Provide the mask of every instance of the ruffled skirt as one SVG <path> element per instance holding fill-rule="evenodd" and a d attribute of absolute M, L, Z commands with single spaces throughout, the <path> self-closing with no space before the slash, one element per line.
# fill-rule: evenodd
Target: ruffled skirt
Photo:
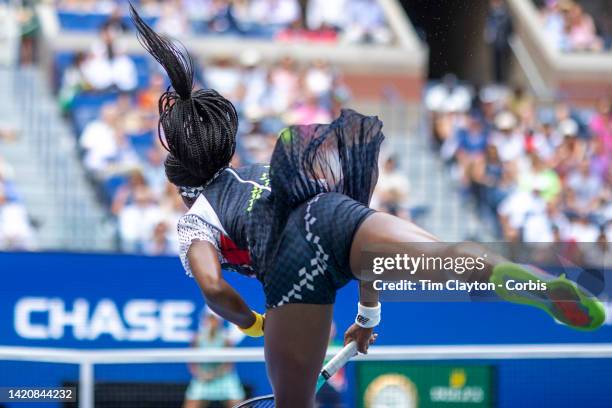
<path fill-rule="evenodd" d="M 270 179 L 271 193 L 268 199 L 260 202 L 252 215 L 252 236 L 261 238 L 251 241 L 251 253 L 255 265 L 262 273 L 268 308 L 292 302 L 315 303 L 331 303 L 337 289 L 350 280 L 349 253 L 354 232 L 363 220 L 374 211 L 368 208 L 378 177 L 378 156 L 383 138 L 382 123 L 377 117 L 365 116 L 351 110 L 343 110 L 339 118 L 327 125 L 318 124 L 290 127 L 282 131 L 276 144 L 270 164 Z"/>

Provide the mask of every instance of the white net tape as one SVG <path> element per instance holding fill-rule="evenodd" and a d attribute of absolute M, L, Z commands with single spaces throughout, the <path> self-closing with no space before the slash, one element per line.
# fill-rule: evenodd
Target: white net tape
<path fill-rule="evenodd" d="M 182 349 L 137 349 L 87 350 L 17 347 L 8 347 L 0 346 L 0 361 L 74 364 L 79 366 L 79 408 L 94 408 L 95 367 L 105 365 L 128 364 L 193 363 L 247 363 L 265 362 L 263 348 L 219 348 L 212 350 Z M 425 361 L 448 360 L 499 360 L 522 359 L 587 359 L 612 358 L 612 342 L 598 344 L 528 344 L 496 345 L 455 345 L 433 346 L 380 346 L 371 348 L 368 356 L 360 355 L 353 358 L 357 361 Z M 330 358 L 339 351 L 339 347 L 331 347 L 327 354 Z"/>

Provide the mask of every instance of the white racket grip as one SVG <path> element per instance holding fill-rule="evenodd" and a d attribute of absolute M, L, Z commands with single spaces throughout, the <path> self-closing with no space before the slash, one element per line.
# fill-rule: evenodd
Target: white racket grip
<path fill-rule="evenodd" d="M 357 343 L 353 341 L 344 346 L 342 350 L 335 355 L 322 369 L 321 374 L 326 380 L 332 376 L 339 370 L 353 357 L 357 354 Z"/>

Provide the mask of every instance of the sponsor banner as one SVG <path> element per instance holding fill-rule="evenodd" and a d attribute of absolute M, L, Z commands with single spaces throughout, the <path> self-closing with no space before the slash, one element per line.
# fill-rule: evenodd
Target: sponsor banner
<path fill-rule="evenodd" d="M 396 363 L 360 363 L 358 367 L 359 395 L 359 407 L 368 408 L 383 407 L 422 408 L 463 407 L 470 408 L 494 406 L 495 394 L 493 383 L 494 379 L 494 370 L 491 366 L 475 365 L 431 365 Z"/>
<path fill-rule="evenodd" d="M 178 259 L 174 257 L 48 253 L 0 253 L 0 346 L 13 346 L 107 349 L 127 348 L 188 347 L 190 335 L 196 331 L 203 303 L 202 296 L 193 279 L 186 277 Z M 537 309 L 509 303 L 383 302 L 382 321 L 376 331 L 380 334 L 377 345 L 561 343 L 607 343 L 612 341 L 612 306 L 607 303 L 608 323 L 596 332 L 584 332 L 568 329 Z M 541 397 L 560 407 L 570 401 L 583 406 L 604 406 L 592 389 L 604 389 L 612 372 L 611 359 L 569 360 L 494 362 L 498 369 L 500 402 L 499 407 L 531 406 L 527 403 Z M 78 367 L 70 365 L 0 361 L 0 386 L 60 386 L 65 381 L 78 381 Z M 96 367 L 96 380 L 101 381 L 157 381 L 186 383 L 190 377 L 186 364 L 154 364 L 150 365 L 113 365 Z M 334 313 L 339 338 L 355 319 L 358 288 L 355 281 L 338 292 Z M 265 303 L 260 282 L 229 272 L 225 276 L 252 308 L 263 312 Z M 271 392 L 263 364 L 246 363 L 236 365 L 242 381 L 254 387 L 257 395 Z M 350 407 L 357 406 L 363 390 L 354 388 L 362 385 L 351 363 L 346 371 L 348 387 L 346 393 L 351 399 Z M 239 346 L 262 346 L 263 339 L 245 338 Z M 450 398 L 448 392 L 437 390 L 438 398 Z M 460 394 L 462 398 L 475 398 L 470 391 Z M 438 385 L 445 388 L 449 384 L 446 376 Z M 525 373 L 538 373 L 537 381 Z M 468 385 L 473 373 L 466 372 Z"/>
<path fill-rule="evenodd" d="M 177 258 L 105 255 L 21 253 L 17 254 L 0 254 L 0 268 L 4 281 L 0 288 L 0 345 L 90 348 L 173 347 L 188 346 L 198 327 L 203 299 L 194 280 L 186 276 Z M 253 307 L 263 308 L 263 297 L 258 282 L 227 272 L 229 282 L 241 287 L 245 297 Z"/>

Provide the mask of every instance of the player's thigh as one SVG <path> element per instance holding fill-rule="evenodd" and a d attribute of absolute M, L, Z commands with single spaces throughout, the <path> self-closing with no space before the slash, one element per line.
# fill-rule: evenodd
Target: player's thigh
<path fill-rule="evenodd" d="M 414 250 L 414 256 L 419 256 L 423 248 L 415 243 L 425 244 L 425 248 L 427 248 L 427 243 L 435 242 L 439 242 L 438 238 L 411 222 L 392 215 L 381 212 L 378 212 L 371 215 L 361 223 L 353 236 L 350 251 L 350 263 L 351 269 L 356 276 L 359 277 L 358 271 L 360 271 L 361 254 L 370 244 L 401 244 L 412 243 L 411 247 L 406 247 L 406 250 L 410 249 Z M 429 249 L 437 247 L 429 245 Z"/>
<path fill-rule="evenodd" d="M 265 351 L 268 374 L 274 390 L 276 407 L 283 408 L 310 408 L 314 406 L 315 389 L 317 378 L 323 363 L 329 340 L 330 328 L 332 319 L 333 305 L 301 304 L 287 304 L 280 307 L 268 310 L 266 314 L 265 333 Z"/>

